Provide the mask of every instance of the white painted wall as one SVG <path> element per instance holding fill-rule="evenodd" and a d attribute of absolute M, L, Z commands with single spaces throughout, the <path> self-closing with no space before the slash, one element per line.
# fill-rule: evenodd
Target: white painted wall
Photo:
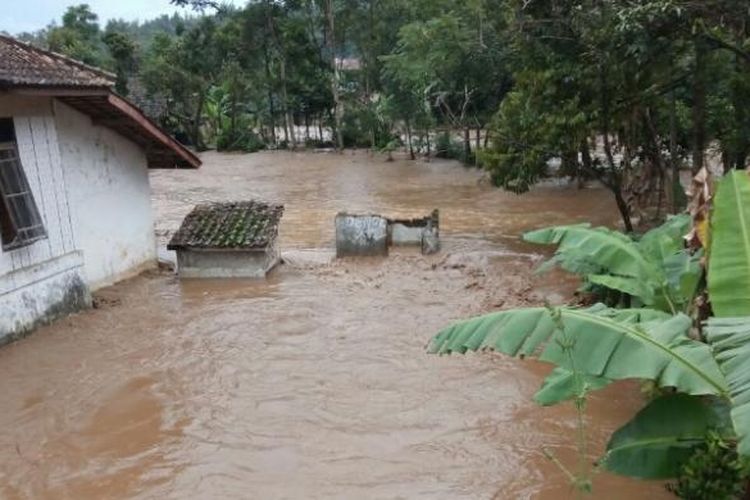
<path fill-rule="evenodd" d="M 107 128 L 93 124 L 91 118 L 56 100 L 54 106 L 62 164 L 66 174 L 69 197 L 78 246 L 83 252 L 87 282 L 93 290 L 156 265 L 156 249 L 146 156 L 143 150 L 136 144 Z"/>
<path fill-rule="evenodd" d="M 90 301 L 89 290 L 110 284 L 156 264 L 156 249 L 146 157 L 139 146 L 109 129 L 94 125 L 89 117 L 52 98 L 18 96 L 0 92 L 0 117 L 13 117 L 21 162 L 48 232 L 48 237 L 29 246 L 9 251 L 0 251 L 0 344 L 31 328 L 40 321 L 46 321 L 86 306 Z"/>
<path fill-rule="evenodd" d="M 66 194 L 67 179 L 61 161 L 57 132 L 51 99 L 22 97 L 0 93 L 0 117 L 13 117 L 21 162 L 49 236 L 29 246 L 9 251 L 0 250 L 0 344 L 9 336 L 33 326 L 37 321 L 83 306 L 89 301 L 83 278 L 83 258 L 76 242 L 71 210 Z"/>

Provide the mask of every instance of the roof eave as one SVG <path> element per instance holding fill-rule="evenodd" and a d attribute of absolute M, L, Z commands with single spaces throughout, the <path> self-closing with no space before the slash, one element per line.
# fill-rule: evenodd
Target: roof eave
<path fill-rule="evenodd" d="M 149 168 L 189 168 L 196 169 L 200 167 L 202 163 L 200 159 L 188 149 L 173 138 L 158 125 L 146 116 L 133 104 L 125 98 L 116 94 L 109 87 L 51 86 L 25 85 L 4 85 L 0 81 L 0 89 L 22 95 L 51 97 L 61 99 L 64 103 L 66 98 L 84 98 L 89 97 L 98 98 L 114 109 L 125 118 L 135 123 L 155 142 L 174 154 L 176 160 L 173 165 L 162 166 L 161 162 L 156 163 L 149 160 Z M 122 135 L 127 136 L 121 132 L 115 130 Z"/>

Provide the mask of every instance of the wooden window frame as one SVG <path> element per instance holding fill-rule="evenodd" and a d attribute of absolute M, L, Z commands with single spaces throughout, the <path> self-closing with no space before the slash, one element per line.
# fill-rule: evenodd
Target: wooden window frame
<path fill-rule="evenodd" d="M 12 141 L 0 142 L 0 238 L 3 250 L 7 251 L 28 246 L 36 242 L 47 238 L 47 232 L 21 161 L 15 134 Z M 9 118 L 0 118 L 1 121 Z"/>

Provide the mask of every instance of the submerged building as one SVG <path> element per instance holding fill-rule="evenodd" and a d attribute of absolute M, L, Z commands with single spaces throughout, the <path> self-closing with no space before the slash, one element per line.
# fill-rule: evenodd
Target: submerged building
<path fill-rule="evenodd" d="M 282 205 L 275 205 L 254 201 L 240 202 L 218 203 L 198 205 L 187 215 L 178 231 L 174 235 L 166 248 L 176 251 L 177 256 L 178 274 L 185 278 L 262 278 L 280 261 L 280 255 L 277 242 L 278 234 L 278 227 L 284 209 Z"/>
<path fill-rule="evenodd" d="M 156 249 L 148 173 L 148 168 L 198 168 L 200 160 L 142 114 L 138 108 L 114 92 L 115 76 L 58 54 L 36 48 L 0 34 L 0 311 L 0 343 L 6 342 L 44 322 L 89 305 L 91 291 L 137 273 L 156 264 Z"/>

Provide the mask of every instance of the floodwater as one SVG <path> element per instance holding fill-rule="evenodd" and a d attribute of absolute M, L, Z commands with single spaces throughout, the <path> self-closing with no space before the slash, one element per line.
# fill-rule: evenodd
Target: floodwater
<path fill-rule="evenodd" d="M 498 308 L 567 300 L 575 282 L 560 275 L 533 277 L 540 252 L 517 241 L 522 230 L 558 223 L 588 220 L 607 225 L 617 220 L 613 204 L 603 190 L 545 186 L 519 198 L 481 183 L 481 174 L 449 162 L 386 162 L 361 152 L 340 155 L 321 153 L 206 154 L 200 171 L 154 171 L 151 178 L 160 245 L 195 202 L 257 198 L 286 204 L 280 238 L 287 262 L 264 281 L 180 281 L 167 271 L 151 273 L 98 292 L 99 308 L 64 319 L 0 350 L 0 497 L 4 499 L 481 499 L 568 498 L 574 495 L 562 472 L 541 453 L 545 446 L 572 468 L 575 462 L 575 414 L 569 405 L 540 409 L 530 399 L 550 367 L 489 354 L 438 358 L 425 354 L 424 347 L 434 332 L 454 319 Z M 340 210 L 419 216 L 440 208 L 444 251 L 428 258 L 404 249 L 386 259 L 331 261 L 334 214 Z M 593 397 L 588 413 L 592 460 L 602 452 L 607 436 L 643 404 L 636 384 L 618 384 Z M 669 498 L 662 486 L 601 474 L 594 476 L 595 498 Z"/>

